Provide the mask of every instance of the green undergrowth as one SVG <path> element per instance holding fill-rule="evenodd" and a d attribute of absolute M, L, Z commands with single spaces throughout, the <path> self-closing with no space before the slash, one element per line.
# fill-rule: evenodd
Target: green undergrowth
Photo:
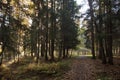
<path fill-rule="evenodd" d="M 113 79 L 109 77 L 106 75 L 107 76 L 103 75 L 99 75 L 97 80 L 113 80 Z"/>
<path fill-rule="evenodd" d="M 31 60 L 30 58 L 26 58 L 26 59 L 19 62 L 20 63 L 15 63 L 10 66 L 9 70 L 4 71 L 5 74 L 2 75 L 4 75 L 2 79 L 1 77 L 1 80 L 6 80 L 8 78 L 12 78 L 9 80 L 41 80 L 53 78 L 53 79 L 58 77 L 59 78 L 63 74 L 70 69 L 70 66 L 72 62 L 71 61 L 73 60 L 69 59 L 65 59 L 60 61 L 54 62 L 39 62 L 38 64 L 34 62 L 29 61 Z"/>

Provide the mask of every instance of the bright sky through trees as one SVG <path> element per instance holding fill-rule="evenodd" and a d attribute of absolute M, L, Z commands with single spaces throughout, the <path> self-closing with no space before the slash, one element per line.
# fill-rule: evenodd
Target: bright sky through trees
<path fill-rule="evenodd" d="M 82 5 L 81 10 L 80 8 L 80 13 L 83 14 L 86 12 L 89 7 L 88 5 L 88 1 L 86 0 L 76 0 L 78 5 Z M 82 24 L 83 18 L 81 18 L 80 21 L 80 27 L 84 26 Z M 84 16 L 85 16 L 85 15 L 84 14 Z"/>
<path fill-rule="evenodd" d="M 85 13 L 88 8 L 89 8 L 87 0 L 76 0 L 79 5 L 83 5 L 81 9 L 80 8 L 80 12 Z"/>

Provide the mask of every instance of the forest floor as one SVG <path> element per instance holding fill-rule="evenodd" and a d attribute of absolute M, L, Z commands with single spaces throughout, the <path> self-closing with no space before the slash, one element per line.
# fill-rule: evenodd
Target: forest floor
<path fill-rule="evenodd" d="M 114 58 L 114 65 L 105 64 L 101 64 L 101 61 L 97 59 L 95 60 L 94 60 L 89 57 L 81 56 L 83 57 L 77 57 L 76 60 L 75 58 L 71 67 L 71 70 L 67 72 L 64 76 L 64 79 L 62 80 L 120 80 L 120 58 Z"/>
<path fill-rule="evenodd" d="M 14 63 L 10 65 L 5 67 L 1 67 L 0 70 L 0 80 L 120 80 L 120 58 L 114 58 L 114 65 L 105 64 L 101 64 L 101 61 L 97 59 L 96 60 L 92 60 L 90 57 L 86 56 L 77 56 L 77 57 L 66 59 L 61 61 L 53 62 L 42 62 L 42 61 L 38 64 L 35 63 L 30 61 L 32 59 L 28 57 L 19 61 L 21 62 L 17 63 Z"/>

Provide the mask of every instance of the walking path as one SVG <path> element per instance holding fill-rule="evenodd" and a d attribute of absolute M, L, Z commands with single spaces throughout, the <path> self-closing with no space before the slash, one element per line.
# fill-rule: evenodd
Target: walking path
<path fill-rule="evenodd" d="M 95 71 L 92 70 L 95 70 L 94 61 L 92 59 L 85 57 L 87 56 L 82 56 L 80 57 L 79 57 L 73 61 L 73 63 L 71 67 L 71 70 L 64 75 L 64 79 L 62 80 L 96 80 L 95 77 L 96 73 L 95 75 Z"/>

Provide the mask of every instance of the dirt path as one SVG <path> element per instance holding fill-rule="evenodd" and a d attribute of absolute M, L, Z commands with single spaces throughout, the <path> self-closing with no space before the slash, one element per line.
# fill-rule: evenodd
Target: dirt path
<path fill-rule="evenodd" d="M 92 70 L 95 70 L 94 61 L 91 59 L 84 56 L 83 56 L 76 58 L 73 62 L 72 67 L 71 65 L 71 70 L 64 75 L 64 79 L 62 80 L 96 80 L 95 77 L 96 73 L 95 75 L 95 71 Z"/>
<path fill-rule="evenodd" d="M 66 73 L 65 74 L 62 80 L 120 80 L 120 59 L 118 58 L 114 58 L 114 65 L 104 64 L 103 65 L 99 59 L 93 60 L 92 59 L 85 56 L 80 56 L 82 57 L 77 57 L 77 58 L 73 60 L 73 64 L 71 66 L 71 70 Z"/>

